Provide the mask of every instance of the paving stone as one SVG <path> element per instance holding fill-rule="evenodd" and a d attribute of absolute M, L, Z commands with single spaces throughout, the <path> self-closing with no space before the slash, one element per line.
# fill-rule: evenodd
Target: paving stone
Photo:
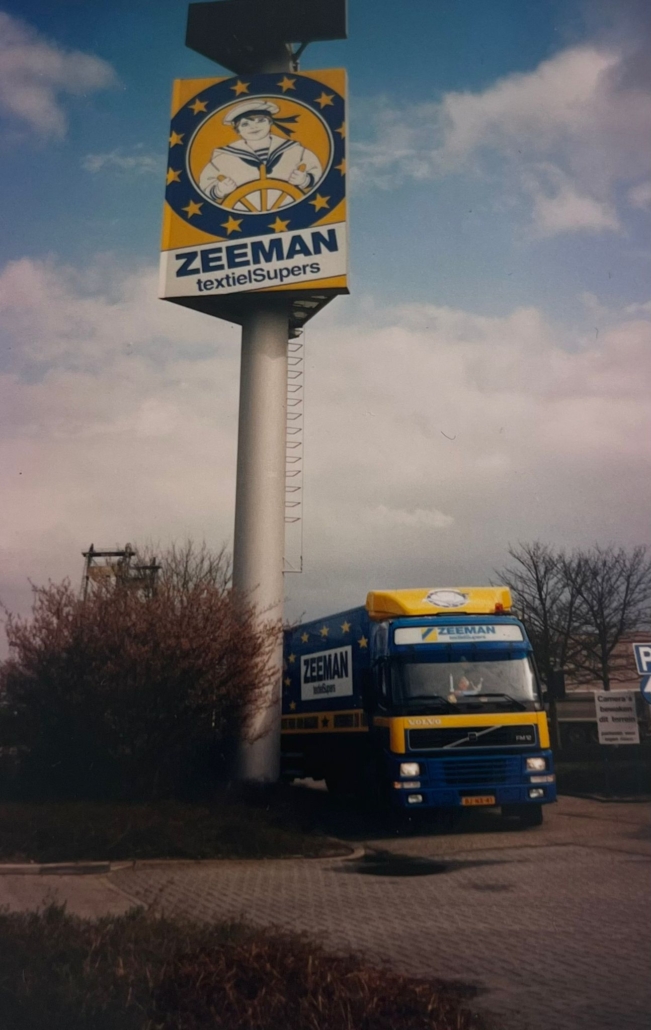
<path fill-rule="evenodd" d="M 182 914 L 206 920 L 241 919 L 260 927 L 276 926 L 308 933 L 331 950 L 363 952 L 371 960 L 413 975 L 467 981 L 482 989 L 476 1005 L 498 1015 L 500 1027 L 537 1030 L 647 1030 L 651 1008 L 651 937 L 649 929 L 651 873 L 650 848 L 642 838 L 630 852 L 630 827 L 640 828 L 639 812 L 619 826 L 610 814 L 594 835 L 589 832 L 605 820 L 582 821 L 583 834 L 554 832 L 532 840 L 525 835 L 489 847 L 497 834 L 487 833 L 479 850 L 475 837 L 459 836 L 373 842 L 401 854 L 428 855 L 450 864 L 449 872 L 426 876 L 376 876 L 360 872 L 361 863 L 313 860 L 252 862 L 123 869 L 111 876 L 113 882 L 144 902 L 171 915 Z"/>

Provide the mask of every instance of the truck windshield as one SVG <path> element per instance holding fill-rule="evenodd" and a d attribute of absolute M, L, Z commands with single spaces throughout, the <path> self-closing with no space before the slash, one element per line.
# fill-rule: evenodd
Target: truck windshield
<path fill-rule="evenodd" d="M 528 657 L 478 661 L 436 662 L 423 662 L 401 661 L 393 665 L 392 685 L 394 702 L 415 706 L 434 699 L 453 705 L 461 703 L 483 705 L 490 701 L 499 704 L 513 704 L 519 707 L 520 703 L 538 701 L 535 676 L 531 661 Z"/>

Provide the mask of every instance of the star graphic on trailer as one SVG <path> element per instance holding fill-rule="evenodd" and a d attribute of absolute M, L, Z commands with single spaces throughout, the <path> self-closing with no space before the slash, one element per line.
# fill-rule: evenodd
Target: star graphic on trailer
<path fill-rule="evenodd" d="M 294 711 L 295 710 L 297 706 L 295 701 L 291 701 L 289 707 L 291 711 Z"/>
<path fill-rule="evenodd" d="M 285 93 L 288 90 L 295 90 L 295 78 L 290 78 L 286 76 L 276 84 L 280 87 Z"/>
<path fill-rule="evenodd" d="M 328 94 L 323 90 L 321 95 L 316 101 L 320 106 L 322 111 L 326 106 L 333 106 L 333 94 Z"/>
<path fill-rule="evenodd" d="M 169 146 L 172 147 L 176 145 L 182 145 L 184 136 L 183 134 L 179 134 L 173 131 L 172 132 L 169 141 Z"/>
<path fill-rule="evenodd" d="M 230 87 L 234 92 L 237 97 L 241 95 L 249 92 L 249 84 L 244 83 L 238 80 L 238 81 L 235 85 Z"/>
<path fill-rule="evenodd" d="M 328 627 L 324 625 L 319 632 L 320 632 L 320 634 L 323 638 L 327 637 L 329 633 L 329 629 Z"/>
<path fill-rule="evenodd" d="M 347 621 L 343 621 L 345 622 L 341 625 L 341 629 L 344 634 L 349 632 L 351 627 L 351 624 Z"/>
<path fill-rule="evenodd" d="M 166 184 L 169 185 L 172 183 L 176 182 L 176 183 L 180 182 L 181 170 L 173 170 L 172 168 L 168 168 L 166 179 Z"/>
<path fill-rule="evenodd" d="M 289 663 L 292 664 L 294 663 L 296 659 L 296 655 L 293 653 L 288 656 Z"/>
<path fill-rule="evenodd" d="M 291 686 L 291 679 L 288 677 L 287 676 L 284 680 L 284 685 L 287 687 Z"/>
<path fill-rule="evenodd" d="M 363 635 L 362 636 L 358 641 L 359 646 L 363 649 L 367 648 L 368 642 L 367 638 Z"/>
<path fill-rule="evenodd" d="M 196 115 L 200 113 L 206 112 L 207 108 L 207 101 L 201 101 L 197 98 L 194 103 L 189 105 L 190 109 L 193 110 L 194 114 Z"/>
<path fill-rule="evenodd" d="M 305 631 L 301 636 L 301 640 L 303 643 L 307 643 L 309 639 L 309 635 Z"/>

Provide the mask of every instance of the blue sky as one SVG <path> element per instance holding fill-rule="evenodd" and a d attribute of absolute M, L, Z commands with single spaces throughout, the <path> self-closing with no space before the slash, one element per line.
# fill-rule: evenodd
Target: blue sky
<path fill-rule="evenodd" d="M 556 543 L 645 542 L 650 423 L 643 382 L 649 354 L 651 185 L 651 85 L 648 72 L 649 13 L 644 2 L 595 0 L 349 0 L 349 41 L 309 46 L 301 67 L 348 67 L 351 116 L 351 299 L 339 300 L 309 328 L 305 547 L 306 573 L 290 581 L 290 608 L 316 615 L 326 606 L 356 604 L 370 586 L 407 585 L 432 553 L 431 576 L 486 578 L 512 540 L 541 536 Z M 5 315 L 0 366 L 7 398 L 0 424 L 8 515 L 1 530 L 0 597 L 23 606 L 26 580 L 76 574 L 78 553 L 89 542 L 204 536 L 217 546 L 231 534 L 237 375 L 237 335 L 234 329 L 154 299 L 171 79 L 219 74 L 222 70 L 183 46 L 187 4 L 178 0 L 5 0 L 0 3 L 0 171 L 3 231 L 0 235 L 0 307 Z"/>

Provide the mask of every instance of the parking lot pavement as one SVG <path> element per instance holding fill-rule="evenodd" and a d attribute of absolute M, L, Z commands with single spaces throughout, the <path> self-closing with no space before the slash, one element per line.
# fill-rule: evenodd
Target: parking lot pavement
<path fill-rule="evenodd" d="M 651 934 L 651 848 L 648 841 L 649 806 L 600 803 L 567 798 L 549 812 L 543 829 L 506 831 L 490 812 L 480 813 L 450 834 L 426 832 L 368 840 L 371 861 L 305 860 L 218 863 L 126 868 L 111 874 L 111 882 L 143 902 L 167 913 L 207 919 L 242 918 L 256 925 L 285 927 L 309 933 L 330 949 L 363 951 L 371 958 L 413 975 L 464 980 L 482 989 L 476 1005 L 497 1015 L 497 1026 L 533 1030 L 646 1030 L 651 1009 Z"/>

